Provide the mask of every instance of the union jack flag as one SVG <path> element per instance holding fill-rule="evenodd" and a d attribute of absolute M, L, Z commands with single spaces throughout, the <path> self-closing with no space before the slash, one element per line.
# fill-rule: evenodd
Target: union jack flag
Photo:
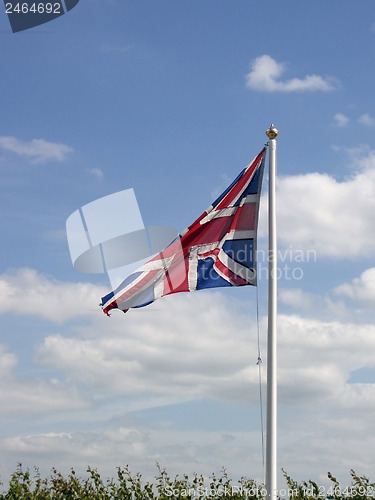
<path fill-rule="evenodd" d="M 165 249 L 139 268 L 122 282 L 118 288 L 102 298 L 101 307 L 108 316 L 110 310 L 117 308 L 125 312 L 130 308 L 148 305 L 160 297 L 175 293 L 218 287 L 253 285 L 257 285 L 256 268 L 256 253 L 258 217 L 260 196 L 266 149 L 265 147 L 205 212 Z"/>

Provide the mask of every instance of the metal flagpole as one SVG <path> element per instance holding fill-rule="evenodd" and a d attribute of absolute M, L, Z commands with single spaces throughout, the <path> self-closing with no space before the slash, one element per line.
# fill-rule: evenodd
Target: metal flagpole
<path fill-rule="evenodd" d="M 272 123 L 265 133 L 269 139 L 269 248 L 268 257 L 269 261 L 268 292 L 268 330 L 267 353 L 267 420 L 266 443 L 266 482 L 267 500 L 277 500 L 277 492 L 277 341 L 276 321 L 277 315 L 277 245 L 276 222 L 276 140 L 278 131 Z"/>

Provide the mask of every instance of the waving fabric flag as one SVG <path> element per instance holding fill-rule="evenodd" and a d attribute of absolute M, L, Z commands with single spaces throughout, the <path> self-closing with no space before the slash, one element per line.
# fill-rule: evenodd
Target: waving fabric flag
<path fill-rule="evenodd" d="M 101 307 L 108 316 L 109 311 L 116 308 L 126 312 L 129 308 L 146 306 L 158 298 L 171 294 L 215 287 L 257 285 L 256 268 L 256 241 L 260 195 L 266 149 L 264 148 L 259 154 L 238 176 L 234 181 L 203 214 L 163 251 L 158 254 L 125 279 L 118 288 L 102 298 Z"/>

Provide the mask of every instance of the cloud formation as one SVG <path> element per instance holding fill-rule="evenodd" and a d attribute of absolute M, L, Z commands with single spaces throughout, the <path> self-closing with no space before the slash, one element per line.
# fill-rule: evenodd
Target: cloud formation
<path fill-rule="evenodd" d="M 87 169 L 87 172 L 95 178 L 100 181 L 103 179 L 104 175 L 102 170 L 98 168 L 90 168 L 92 169 Z"/>
<path fill-rule="evenodd" d="M 326 257 L 349 258 L 374 255 L 375 249 L 375 220 L 373 216 L 375 212 L 375 151 L 353 151 L 355 158 L 353 166 L 354 173 L 341 181 L 326 173 L 317 172 L 279 178 L 277 198 L 278 210 L 278 233 L 281 241 L 284 245 L 305 250 L 313 250 L 317 252 L 318 257 Z M 261 234 L 264 235 L 266 212 L 261 210 Z M 266 206 L 266 200 L 262 200 L 263 206 Z"/>
<path fill-rule="evenodd" d="M 136 396 L 147 404 L 147 398 L 166 398 L 175 402 L 209 397 L 238 404 L 257 403 L 258 373 L 256 363 L 257 348 L 255 322 L 249 322 L 246 314 L 238 308 L 235 300 L 229 300 L 219 292 L 199 293 L 170 296 L 142 311 L 124 317 L 120 312 L 93 324 L 87 329 L 79 328 L 80 336 L 48 335 L 37 349 L 36 360 L 41 366 L 52 367 L 66 374 L 68 382 L 83 385 L 93 391 L 112 396 Z M 375 348 L 375 327 L 370 324 L 360 325 L 329 320 L 310 319 L 295 315 L 280 315 L 278 319 L 279 351 L 283 360 L 279 374 L 279 392 L 283 397 L 280 404 L 311 404 L 322 397 L 333 397 L 340 387 L 344 392 L 350 371 L 374 364 L 372 353 Z M 104 322 L 111 325 L 111 335 L 102 335 Z M 356 349 L 356 358 L 343 357 L 343 353 Z M 266 319 L 260 329 L 266 331 Z M 326 380 L 336 381 L 327 386 Z M 253 352 L 253 363 L 248 357 Z"/>
<path fill-rule="evenodd" d="M 69 153 L 73 152 L 72 148 L 66 145 L 59 143 L 50 142 L 43 139 L 33 139 L 30 141 L 23 141 L 15 137 L 9 136 L 0 136 L 0 147 L 6 150 L 11 151 L 21 156 L 30 158 L 32 163 L 44 163 L 50 161 L 64 161 Z"/>
<path fill-rule="evenodd" d="M 318 75 L 308 75 L 303 78 L 293 78 L 283 81 L 280 79 L 286 69 L 285 63 L 280 63 L 268 55 L 263 55 L 256 58 L 252 63 L 251 70 L 246 76 L 246 87 L 252 90 L 267 92 L 293 92 L 316 91 L 321 91 L 325 92 L 333 90 L 337 87 L 337 81 L 332 78 L 324 78 Z"/>
<path fill-rule="evenodd" d="M 237 318 L 228 311 L 226 299 L 219 293 L 203 293 L 177 295 L 148 306 L 146 310 L 132 311 L 125 316 L 115 310 L 110 319 L 102 317 L 86 332 L 80 328 L 80 337 L 53 335 L 46 337 L 38 349 L 36 360 L 43 366 L 54 367 L 68 374 L 69 380 L 84 384 L 92 390 L 99 390 L 108 394 L 144 397 L 164 397 L 181 401 L 212 395 L 224 400 L 241 399 L 253 384 L 257 384 L 255 329 L 249 342 L 246 324 L 242 315 Z M 253 368 L 249 368 L 248 354 L 249 343 L 254 355 Z M 111 328 L 111 336 L 101 335 L 105 325 Z M 195 315 L 199 315 L 199 329 Z M 234 302 L 231 309 L 237 308 Z"/>
<path fill-rule="evenodd" d="M 371 268 L 364 271 L 359 278 L 355 278 L 351 283 L 346 283 L 339 286 L 335 288 L 335 293 L 340 296 L 344 296 L 350 298 L 350 299 L 371 307 L 375 306 L 375 268 Z"/>
<path fill-rule="evenodd" d="M 374 119 L 369 113 L 365 113 L 358 118 L 358 122 L 366 126 L 372 126 L 375 124 L 375 120 Z"/>
<path fill-rule="evenodd" d="M 11 385 L 2 395 L 4 404 L 24 401 L 20 411 L 28 407 L 29 396 L 24 393 L 35 386 L 33 405 L 49 411 L 57 396 L 56 420 L 50 431 L 17 432 L 0 440 L 0 451 L 14 460 L 33 465 L 79 467 L 82 474 L 88 463 L 111 475 L 117 465 L 130 463 L 133 470 L 153 475 L 156 460 L 173 473 L 200 471 L 208 474 L 224 464 L 240 475 L 261 473 L 261 454 L 258 415 L 258 375 L 256 363 L 256 338 L 254 321 L 236 306 L 236 301 L 227 299 L 219 293 L 199 293 L 171 296 L 146 310 L 132 311 L 130 315 L 115 314 L 109 319 L 87 323 L 76 330 L 76 335 L 49 335 L 38 349 L 35 359 L 37 365 L 56 369 L 66 377 L 65 388 L 81 387 L 96 403 L 95 413 L 82 397 L 68 402 L 64 400 L 65 391 L 51 393 L 48 407 L 48 388 L 53 389 L 53 381 L 46 383 L 42 391 L 35 380 Z M 316 470 L 316 465 L 309 461 L 318 454 L 321 460 L 319 468 L 337 464 L 337 474 L 354 465 L 367 475 L 373 462 L 373 448 L 367 443 L 373 424 L 372 414 L 375 410 L 375 384 L 349 384 L 350 373 L 364 366 L 374 366 L 375 330 L 372 324 L 360 325 L 280 314 L 278 323 L 279 339 L 279 407 L 281 415 L 279 449 L 280 462 L 285 468 L 293 467 L 293 474 L 305 474 L 306 461 L 299 470 L 301 447 L 305 451 L 309 466 Z M 173 406 L 165 410 L 166 420 L 147 424 L 138 412 L 144 409 L 201 398 L 209 398 L 229 402 L 233 410 L 242 415 L 242 408 L 251 408 L 255 415 L 248 423 L 248 432 L 240 432 L 234 422 L 227 431 L 204 430 L 173 422 Z M 62 409 L 61 404 L 71 411 L 64 413 L 65 429 L 77 429 L 76 419 L 86 423 L 79 431 L 58 430 Z M 0 359 L 7 375 L 16 361 L 12 355 L 4 352 Z M 353 461 L 347 465 L 340 462 L 342 456 L 350 456 Z M 246 469 L 248 462 L 251 455 L 253 467 L 250 472 Z M 364 439 L 366 443 L 367 456 L 363 456 Z M 342 429 L 346 429 L 346 440 L 342 439 Z M 9 382 L 4 376 L 4 389 Z M 111 329 L 104 330 L 104 321 Z M 347 352 L 355 352 L 355 356 L 348 356 Z"/>
<path fill-rule="evenodd" d="M 349 122 L 350 121 L 348 117 L 345 115 L 341 113 L 336 113 L 334 116 L 335 125 L 339 127 L 345 127 Z"/>
<path fill-rule="evenodd" d="M 89 283 L 68 283 L 46 278 L 32 269 L 22 268 L 15 271 L 0 275 L 0 313 L 12 313 L 20 315 L 26 315 L 37 316 L 58 324 L 73 318 L 94 314 L 95 307 L 99 302 L 100 297 L 104 294 L 105 290 Z M 97 307 L 98 315 L 102 311 Z"/>
<path fill-rule="evenodd" d="M 130 463 L 133 470 L 153 474 L 156 461 L 178 473 L 196 471 L 209 473 L 223 465 L 233 468 L 236 474 L 257 474 L 246 469 L 249 456 L 261 474 L 261 457 L 259 423 L 259 388 L 255 308 L 219 291 L 203 291 L 189 294 L 177 294 L 160 300 L 144 309 L 131 311 L 125 316 L 116 310 L 109 319 L 103 315 L 81 316 L 78 324 L 56 327 L 35 347 L 34 366 L 44 376 L 25 379 L 15 375 L 19 359 L 3 347 L 0 352 L 2 410 L 0 414 L 0 423 L 9 419 L 9 413 L 30 416 L 26 429 L 8 428 L 0 442 L 0 452 L 9 459 L 6 466 L 12 470 L 19 461 L 30 466 L 44 466 L 47 474 L 51 465 L 77 467 L 84 473 L 89 463 L 110 476 L 118 464 Z M 337 463 L 337 473 L 356 464 L 364 474 L 368 474 L 374 457 L 368 438 L 373 426 L 372 414 L 375 410 L 375 384 L 349 384 L 350 373 L 365 366 L 374 367 L 375 329 L 373 322 L 359 323 L 319 319 L 320 308 L 316 308 L 313 320 L 298 314 L 280 314 L 278 319 L 279 379 L 279 405 L 281 416 L 279 446 L 280 462 L 285 468 L 293 467 L 293 474 L 304 473 L 305 469 L 298 470 L 301 445 L 309 459 L 307 465 L 317 470 L 312 457 L 320 456 L 319 469 Z M 71 319 L 72 300 L 78 301 L 74 314 L 85 304 L 96 305 L 99 291 L 91 285 L 84 291 L 81 284 L 64 283 L 48 280 L 30 269 L 1 276 L 3 312 L 15 311 L 16 295 L 23 292 L 31 310 L 47 319 L 53 318 L 58 305 L 62 321 Z M 196 415 L 197 429 L 172 421 L 173 410 L 184 402 L 202 400 L 222 401 L 242 416 L 242 407 L 255 414 L 247 423 L 248 432 L 240 432 L 236 422 L 231 422 L 227 431 L 203 430 Z M 283 294 L 284 301 L 301 308 L 316 299 L 299 292 Z M 165 410 L 166 420 L 142 420 L 148 410 L 158 412 L 166 404 L 175 405 Z M 47 414 L 49 425 L 38 427 L 36 423 L 39 413 Z M 360 282 L 371 283 L 373 270 L 360 278 Z M 346 465 L 340 462 L 341 456 L 350 456 L 353 462 Z M 261 320 L 261 332 L 266 333 L 266 321 Z M 365 441 L 367 456 L 362 454 Z M 51 316 L 44 313 L 51 308 Z M 342 439 L 343 428 L 347 437 Z"/>
<path fill-rule="evenodd" d="M 57 411 L 61 412 L 86 409 L 91 406 L 90 399 L 87 395 L 80 394 L 75 385 L 67 385 L 54 378 L 47 379 L 43 378 L 31 378 L 23 379 L 16 376 L 15 372 L 18 362 L 17 357 L 13 354 L 7 351 L 5 347 L 0 344 L 0 398 L 3 403 L 0 409 L 0 418 L 4 416 L 8 419 L 10 414 L 27 415 L 52 413 Z"/>
<path fill-rule="evenodd" d="M 347 116 L 342 113 L 336 113 L 334 116 L 334 124 L 338 127 L 345 127 L 349 124 L 350 120 Z M 368 113 L 365 113 L 358 117 L 357 122 L 364 126 L 369 127 L 374 126 L 375 122 L 374 118 Z"/>

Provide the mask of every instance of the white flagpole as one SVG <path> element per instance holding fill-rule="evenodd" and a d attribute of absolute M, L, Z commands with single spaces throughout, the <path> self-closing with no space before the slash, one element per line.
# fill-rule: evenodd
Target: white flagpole
<path fill-rule="evenodd" d="M 277 500 L 277 391 L 277 332 L 276 328 L 277 308 L 277 245 L 276 222 L 276 139 L 278 131 L 272 124 L 266 132 L 269 139 L 269 251 L 268 255 L 269 261 L 269 274 L 268 279 L 269 283 L 268 294 L 268 330 L 267 353 L 267 421 L 266 444 L 266 482 L 267 500 Z"/>

